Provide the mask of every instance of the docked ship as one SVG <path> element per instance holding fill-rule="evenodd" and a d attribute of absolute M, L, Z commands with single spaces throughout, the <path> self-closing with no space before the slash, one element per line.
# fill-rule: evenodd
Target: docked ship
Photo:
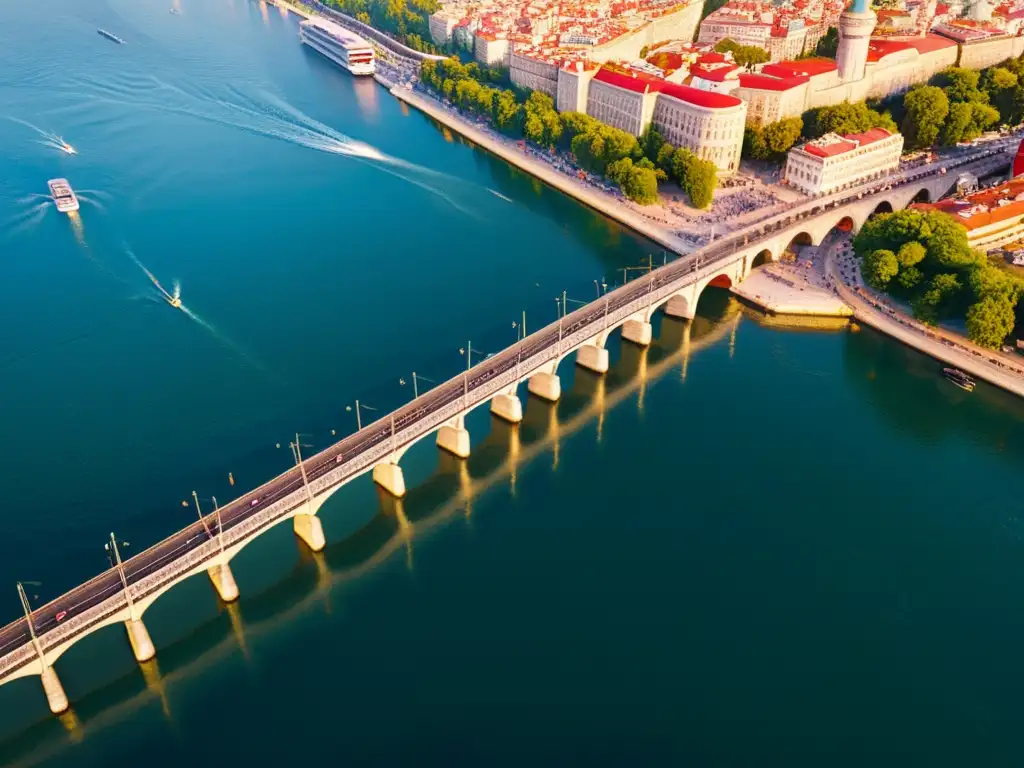
<path fill-rule="evenodd" d="M 70 213 L 79 210 L 79 201 L 67 180 L 62 179 L 52 179 L 48 181 L 50 192 L 58 211 L 66 213 Z"/>
<path fill-rule="evenodd" d="M 966 391 L 970 392 L 974 390 L 976 383 L 974 379 L 966 373 L 959 369 L 946 367 L 943 371 L 945 378 Z"/>
<path fill-rule="evenodd" d="M 316 18 L 300 22 L 300 37 L 301 41 L 326 57 L 355 75 L 372 75 L 375 71 L 374 51 L 371 45 L 365 40 L 339 25 L 322 19 Z"/>
<path fill-rule="evenodd" d="M 124 45 L 125 41 L 116 35 L 101 28 L 97 30 L 100 35 L 116 43 Z"/>

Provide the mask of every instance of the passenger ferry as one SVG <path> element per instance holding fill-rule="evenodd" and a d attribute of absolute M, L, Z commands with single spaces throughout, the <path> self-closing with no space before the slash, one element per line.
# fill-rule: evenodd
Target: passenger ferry
<path fill-rule="evenodd" d="M 66 213 L 70 213 L 79 210 L 79 202 L 69 183 L 66 179 L 61 178 L 59 179 L 52 179 L 47 182 L 52 196 L 58 211 Z"/>
<path fill-rule="evenodd" d="M 365 40 L 337 24 L 318 18 L 305 20 L 300 23 L 300 39 L 304 43 L 355 75 L 372 75 L 375 71 L 374 52 L 372 46 Z"/>

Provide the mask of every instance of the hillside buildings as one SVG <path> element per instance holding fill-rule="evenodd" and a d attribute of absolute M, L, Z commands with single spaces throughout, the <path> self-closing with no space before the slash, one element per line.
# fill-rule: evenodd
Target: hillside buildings
<path fill-rule="evenodd" d="M 843 135 L 828 134 L 793 149 L 788 153 L 784 176 L 785 183 L 809 195 L 820 195 L 833 193 L 888 174 L 898 168 L 903 146 L 903 136 L 883 129 L 873 129 L 863 133 Z"/>

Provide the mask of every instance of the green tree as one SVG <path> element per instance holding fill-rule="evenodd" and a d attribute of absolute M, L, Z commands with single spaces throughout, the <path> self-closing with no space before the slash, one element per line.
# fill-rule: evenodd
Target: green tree
<path fill-rule="evenodd" d="M 915 317 L 928 324 L 935 325 L 939 319 L 948 315 L 962 287 L 961 282 L 955 273 L 941 273 L 934 276 L 929 283 L 926 291 L 911 303 Z"/>
<path fill-rule="evenodd" d="M 896 278 L 896 282 L 904 294 L 910 294 L 921 284 L 924 279 L 924 275 L 922 271 L 915 266 L 900 269 Z"/>
<path fill-rule="evenodd" d="M 804 126 L 802 118 L 798 117 L 784 119 L 765 126 L 763 130 L 763 136 L 765 144 L 769 152 L 778 157 L 788 152 L 800 137 L 803 131 Z"/>
<path fill-rule="evenodd" d="M 844 102 L 833 106 L 823 107 L 813 111 L 813 118 L 809 124 L 809 133 L 813 136 L 819 136 L 829 133 L 845 134 L 863 132 L 877 127 L 896 132 L 897 128 L 889 113 L 880 113 L 871 109 L 863 102 L 852 103 Z"/>
<path fill-rule="evenodd" d="M 675 147 L 667 142 L 662 145 L 654 162 L 657 167 L 667 173 L 671 174 L 673 170 L 673 160 L 675 152 Z"/>
<path fill-rule="evenodd" d="M 725 38 L 715 45 L 714 50 L 720 53 L 731 53 L 734 61 L 738 66 L 745 67 L 749 67 L 756 64 L 765 63 L 771 60 L 770 54 L 765 50 L 756 46 L 747 46 L 739 44 L 729 38 Z"/>
<path fill-rule="evenodd" d="M 950 110 L 949 99 L 942 89 L 934 86 L 918 86 L 910 90 L 905 96 L 904 105 L 906 112 L 902 128 L 908 148 L 925 148 L 934 144 Z"/>
<path fill-rule="evenodd" d="M 659 153 L 666 142 L 664 136 L 651 125 L 640 137 L 639 142 L 642 151 L 645 157 L 653 161 L 657 161 Z"/>
<path fill-rule="evenodd" d="M 960 142 L 964 141 L 973 119 L 972 104 L 959 102 L 950 105 L 948 115 L 942 128 L 941 141 L 944 146 L 953 146 Z"/>
<path fill-rule="evenodd" d="M 758 160 L 767 160 L 770 154 L 764 136 L 764 132 L 762 127 L 758 125 L 754 125 L 745 127 L 742 151 L 743 156 Z"/>
<path fill-rule="evenodd" d="M 817 57 L 821 57 L 835 59 L 838 48 L 838 29 L 835 27 L 830 27 L 825 34 L 818 41 L 814 52 Z"/>
<path fill-rule="evenodd" d="M 933 79 L 934 85 L 940 87 L 946 94 L 950 102 L 987 103 L 987 95 L 979 89 L 979 85 L 981 73 L 976 70 L 957 67 L 949 67 L 936 75 Z"/>
<path fill-rule="evenodd" d="M 888 286 L 890 281 L 897 275 L 899 268 L 896 254 L 887 249 L 878 249 L 866 255 L 863 260 L 862 270 L 866 283 L 879 290 L 885 290 Z"/>
<path fill-rule="evenodd" d="M 707 208 L 713 200 L 713 195 L 717 182 L 717 168 L 714 163 L 700 158 L 686 148 L 678 148 L 673 155 L 672 166 L 673 175 L 678 181 L 682 189 L 688 196 L 693 206 L 699 208 Z"/>
<path fill-rule="evenodd" d="M 899 249 L 897 253 L 897 260 L 901 270 L 915 267 L 924 260 L 927 254 L 926 248 L 920 243 L 915 241 L 911 241 L 903 244 Z"/>
<path fill-rule="evenodd" d="M 1016 321 L 1014 303 L 1006 296 L 994 295 L 985 297 L 970 307 L 966 316 L 966 323 L 969 338 L 978 345 L 997 350 L 1013 329 Z"/>

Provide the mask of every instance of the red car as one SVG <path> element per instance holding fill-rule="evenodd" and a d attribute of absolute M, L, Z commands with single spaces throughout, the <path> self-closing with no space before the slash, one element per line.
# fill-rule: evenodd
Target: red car
<path fill-rule="evenodd" d="M 56 621 L 59 622 L 64 618 L 65 618 L 67 614 L 67 610 L 60 610 L 55 616 Z"/>

